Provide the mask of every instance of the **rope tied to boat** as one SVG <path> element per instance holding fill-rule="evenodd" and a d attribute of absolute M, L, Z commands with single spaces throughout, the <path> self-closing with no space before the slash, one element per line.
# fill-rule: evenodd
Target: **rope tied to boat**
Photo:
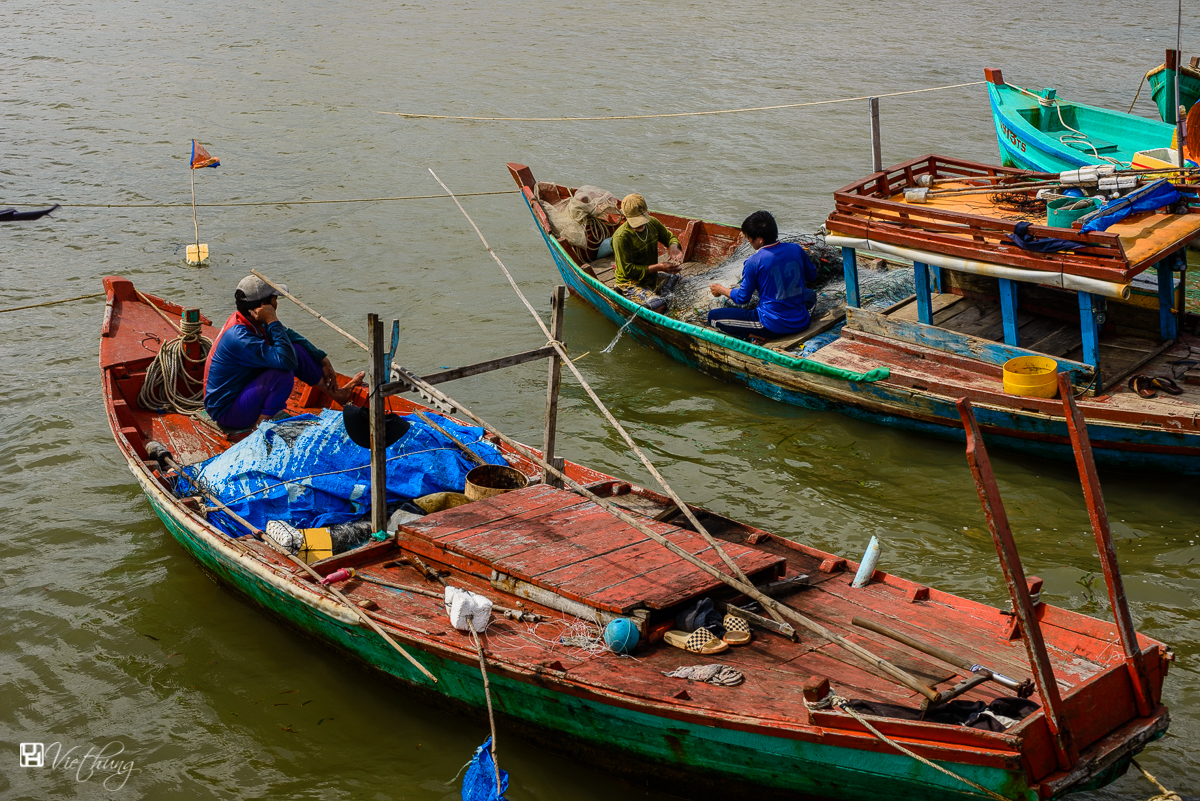
<path fill-rule="evenodd" d="M 1010 801 L 1012 800 L 925 758 L 903 746 L 878 730 L 863 716 L 857 713 L 849 706 L 851 702 L 830 690 L 823 699 L 813 702 L 804 699 L 805 706 L 810 712 L 836 708 L 844 712 L 867 729 L 871 734 L 890 746 L 921 763 L 963 783 L 998 801 Z"/>
<path fill-rule="evenodd" d="M 1145 778 L 1157 788 L 1159 793 L 1146 801 L 1183 801 L 1180 795 L 1166 788 L 1151 774 L 1135 760 L 1131 760 L 1131 764 L 1139 770 Z"/>
<path fill-rule="evenodd" d="M 204 391 L 203 368 L 213 344 L 212 340 L 202 334 L 200 320 L 190 321 L 182 319 L 179 336 L 163 344 L 147 369 L 145 380 L 138 396 L 138 404 L 145 409 L 158 412 L 171 411 L 195 417 L 204 411 Z M 188 353 L 189 347 L 199 344 L 199 358 L 192 358 Z"/>

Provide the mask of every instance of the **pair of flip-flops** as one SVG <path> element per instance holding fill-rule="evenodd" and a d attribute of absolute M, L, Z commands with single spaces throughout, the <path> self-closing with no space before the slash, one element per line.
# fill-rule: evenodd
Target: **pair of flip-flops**
<path fill-rule="evenodd" d="M 709 655 L 725 652 L 730 646 L 744 645 L 750 642 L 752 635 L 749 625 L 744 619 L 731 615 L 726 615 L 722 623 L 726 632 L 723 638 L 719 638 L 706 628 L 699 628 L 690 634 L 684 631 L 669 631 L 664 634 L 664 641 L 675 647 L 695 653 Z"/>
<path fill-rule="evenodd" d="M 1128 382 L 1129 389 L 1144 398 L 1157 398 L 1157 390 L 1162 390 L 1173 396 L 1181 395 L 1183 391 L 1173 379 L 1162 377 L 1153 377 L 1142 375 L 1134 375 Z"/>

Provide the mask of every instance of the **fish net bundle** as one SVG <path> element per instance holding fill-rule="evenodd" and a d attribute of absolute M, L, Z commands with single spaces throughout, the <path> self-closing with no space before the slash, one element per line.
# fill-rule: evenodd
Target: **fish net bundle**
<path fill-rule="evenodd" d="M 670 292 L 664 294 L 667 304 L 666 312 L 674 318 L 700 325 L 706 325 L 708 311 L 714 308 L 735 305 L 727 298 L 712 297 L 709 287 L 714 282 L 734 287 L 741 279 L 745 260 L 755 251 L 744 241 L 727 260 L 705 273 L 682 277 Z M 780 233 L 779 241 L 801 244 L 816 268 L 817 278 L 811 287 L 819 297 L 812 311 L 814 317 L 845 304 L 845 283 L 840 249 L 826 245 L 822 234 Z M 910 269 L 895 270 L 859 268 L 860 297 L 863 307 L 870 309 L 884 308 L 913 294 L 913 277 Z M 758 304 L 757 293 L 744 307 L 750 308 Z"/>
<path fill-rule="evenodd" d="M 568 198 L 552 204 L 539 199 L 555 234 L 562 237 L 575 247 L 593 252 L 600 242 L 612 235 L 623 219 L 619 214 L 619 200 L 607 191 L 595 186 L 581 186 Z"/>
<path fill-rule="evenodd" d="M 989 200 L 999 209 L 1009 213 L 1004 216 L 1011 220 L 1034 220 L 1046 215 L 1046 200 L 1036 198 L 1025 192 L 999 192 L 988 195 Z"/>

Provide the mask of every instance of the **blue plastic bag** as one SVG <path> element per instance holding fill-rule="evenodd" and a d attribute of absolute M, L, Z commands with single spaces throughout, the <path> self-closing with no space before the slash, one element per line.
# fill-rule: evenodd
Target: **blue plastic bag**
<path fill-rule="evenodd" d="M 492 739 L 490 735 L 476 751 L 468 767 L 463 780 L 461 797 L 463 801 L 505 801 L 504 795 L 509 785 L 508 773 L 500 769 L 500 793 L 497 795 L 496 772 L 495 764 L 492 759 L 490 750 Z"/>

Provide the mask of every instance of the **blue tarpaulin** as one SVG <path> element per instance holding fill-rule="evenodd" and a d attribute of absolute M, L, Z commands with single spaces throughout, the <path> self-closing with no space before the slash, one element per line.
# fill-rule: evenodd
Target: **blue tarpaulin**
<path fill-rule="evenodd" d="M 262 530 L 270 520 L 281 520 L 297 528 L 323 527 L 358 520 L 369 513 L 370 495 L 369 450 L 349 441 L 340 411 L 324 410 L 319 416 L 305 415 L 259 426 L 253 433 L 221 454 L 202 463 L 184 468 L 185 473 L 201 483 L 231 509 Z M 387 498 L 389 503 L 444 491 L 463 492 L 466 473 L 474 466 L 453 443 L 413 415 L 405 418 L 411 426 L 404 436 L 387 448 Z M 503 465 L 507 462 L 495 447 L 481 440 L 483 429 L 458 425 L 442 417 L 436 422 L 489 463 Z M 235 537 L 248 534 L 243 527 L 215 512 L 210 519 Z M 179 490 L 186 493 L 190 488 L 188 480 L 180 479 Z"/>
<path fill-rule="evenodd" d="M 1165 179 L 1161 179 L 1124 197 L 1106 204 L 1089 217 L 1081 228 L 1081 232 L 1104 231 L 1113 224 L 1117 223 L 1133 214 L 1155 211 L 1165 206 L 1173 205 L 1181 199 L 1179 192 Z"/>
<path fill-rule="evenodd" d="M 508 773 L 500 769 L 500 793 L 497 795 L 496 770 L 490 751 L 492 738 L 490 737 L 477 749 L 468 767 L 463 780 L 461 797 L 462 801 L 505 801 L 503 794 L 507 791 L 509 783 Z"/>

